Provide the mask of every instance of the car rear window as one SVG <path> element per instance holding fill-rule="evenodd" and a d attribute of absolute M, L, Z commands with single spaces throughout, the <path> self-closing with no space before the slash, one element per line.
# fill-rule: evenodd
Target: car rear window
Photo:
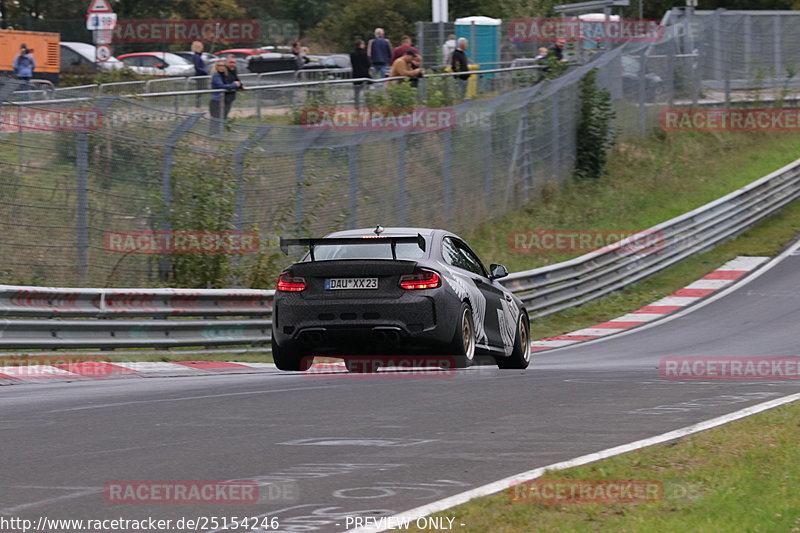
<path fill-rule="evenodd" d="M 390 241 L 365 244 L 330 245 L 318 244 L 314 249 L 315 260 L 372 259 L 392 259 L 392 254 Z M 415 243 L 398 243 L 396 246 L 396 255 L 397 259 L 419 259 L 423 257 L 425 252 Z M 306 256 L 306 260 L 310 260 L 310 256 Z"/>

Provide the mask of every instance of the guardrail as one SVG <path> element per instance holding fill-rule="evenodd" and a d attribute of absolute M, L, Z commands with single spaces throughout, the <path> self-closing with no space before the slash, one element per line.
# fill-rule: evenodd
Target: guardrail
<path fill-rule="evenodd" d="M 246 345 L 268 342 L 270 337 L 273 291 L 247 290 L 131 289 L 83 289 L 10 286 L 0 285 L 0 326 L 0 347 L 11 349 L 102 348 Z"/>
<path fill-rule="evenodd" d="M 0 349 L 20 348 L 35 349 L 211 346 L 263 344 L 270 341 L 273 291 L 254 290 L 127 289 L 76 289 L 9 286 L 0 286 Z M 717 200 L 604 248 L 565 262 L 512 274 L 501 281 L 521 297 L 533 319 L 579 305 L 627 286 L 739 233 L 800 197 L 800 164 L 799 160 Z"/>

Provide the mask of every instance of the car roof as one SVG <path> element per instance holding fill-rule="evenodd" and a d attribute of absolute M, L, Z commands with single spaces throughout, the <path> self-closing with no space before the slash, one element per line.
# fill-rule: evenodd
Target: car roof
<path fill-rule="evenodd" d="M 61 41 L 60 45 L 66 46 L 66 47 L 71 49 L 83 56 L 92 59 L 95 57 L 96 49 L 95 45 L 81 42 L 77 42 Z M 119 60 L 113 56 L 106 61 L 108 62 L 115 62 Z"/>
<path fill-rule="evenodd" d="M 249 48 L 236 48 L 232 49 L 227 49 L 212 53 L 216 55 L 227 53 L 248 53 L 252 54 L 254 50 L 255 49 Z"/>
<path fill-rule="evenodd" d="M 444 231 L 430 228 L 402 227 L 386 227 L 381 234 L 385 236 L 414 236 L 418 234 L 429 239 L 435 232 L 442 232 Z M 324 237 L 353 237 L 369 235 L 375 235 L 375 227 L 364 228 L 341 231 L 332 233 Z"/>

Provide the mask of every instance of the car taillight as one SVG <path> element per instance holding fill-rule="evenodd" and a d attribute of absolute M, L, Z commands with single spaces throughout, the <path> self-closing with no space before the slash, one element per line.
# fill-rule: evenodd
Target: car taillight
<path fill-rule="evenodd" d="M 404 289 L 429 289 L 436 288 L 441 286 L 441 279 L 438 273 L 430 270 L 419 269 L 413 274 L 401 276 L 399 286 Z"/>
<path fill-rule="evenodd" d="M 293 277 L 288 274 L 281 274 L 278 279 L 277 288 L 278 291 L 293 292 L 298 292 L 306 289 L 306 284 L 304 278 L 300 277 Z"/>

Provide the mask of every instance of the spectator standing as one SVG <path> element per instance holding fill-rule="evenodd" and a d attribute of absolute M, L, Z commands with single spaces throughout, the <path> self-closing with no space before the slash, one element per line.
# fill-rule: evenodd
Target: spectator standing
<path fill-rule="evenodd" d="M 469 61 L 466 52 L 468 45 L 468 40 L 462 37 L 458 39 L 456 48 L 453 52 L 451 58 L 451 68 L 453 72 L 469 72 Z M 469 74 L 456 76 L 455 77 L 457 81 L 460 95 L 463 98 L 466 93 L 466 89 L 469 77 Z"/>
<path fill-rule="evenodd" d="M 380 75 L 383 78 L 387 77 L 391 66 L 392 51 L 391 42 L 384 37 L 384 30 L 381 28 L 376 28 L 374 33 L 375 37 L 368 42 L 367 49 L 367 54 L 372 65 Z"/>
<path fill-rule="evenodd" d="M 225 90 L 225 93 L 219 92 L 213 93 L 210 98 L 209 109 L 210 107 L 211 123 L 209 132 L 212 137 L 221 131 L 221 125 L 227 115 L 225 113 L 225 98 L 227 91 L 231 91 L 235 92 L 242 84 L 237 81 L 230 84 L 227 80 L 227 72 L 226 61 L 220 59 L 215 62 L 215 71 L 211 78 L 211 83 L 212 89 Z"/>
<path fill-rule="evenodd" d="M 26 44 L 22 43 L 20 47 L 20 52 L 15 58 L 13 64 L 13 69 L 18 79 L 21 80 L 21 90 L 26 92 L 23 96 L 24 100 L 30 100 L 30 95 L 26 91 L 30 91 L 30 81 L 36 68 L 35 61 L 33 57 L 33 50 L 27 48 Z"/>
<path fill-rule="evenodd" d="M 566 39 L 562 38 L 557 38 L 555 42 L 549 47 L 549 52 L 553 52 L 552 53 L 558 61 L 564 61 L 563 51 L 566 44 Z"/>
<path fill-rule="evenodd" d="M 243 86 L 238 77 L 237 70 L 236 72 L 237 66 L 236 58 L 230 54 L 226 59 L 225 67 L 226 66 L 225 80 L 226 84 L 232 84 L 236 85 L 233 89 L 229 90 L 224 93 L 224 113 L 223 118 L 227 120 L 238 90 L 242 90 Z"/>
<path fill-rule="evenodd" d="M 371 78 L 370 73 L 370 62 L 366 52 L 366 43 L 362 40 L 357 40 L 353 51 L 350 55 L 352 70 L 352 78 Z M 356 108 L 360 108 L 360 99 L 362 91 L 366 82 L 362 81 L 354 81 L 354 100 Z"/>
<path fill-rule="evenodd" d="M 419 57 L 414 51 L 409 50 L 401 57 L 396 60 L 392 65 L 389 77 L 418 77 L 424 75 L 424 69 L 415 66 L 415 62 L 418 61 Z M 401 82 L 404 80 L 393 80 L 395 81 L 386 82 L 392 84 Z"/>
<path fill-rule="evenodd" d="M 419 51 L 412 44 L 412 40 L 410 36 L 404 35 L 401 39 L 401 45 L 395 48 L 392 53 L 391 61 L 392 66 L 396 60 L 406 54 L 407 51 L 412 51 L 415 55 L 419 55 Z"/>
<path fill-rule="evenodd" d="M 199 41 L 194 41 L 191 45 L 191 50 L 193 53 L 193 63 L 195 71 L 195 77 L 202 77 L 210 75 L 207 67 L 203 58 L 203 43 Z M 206 80 L 200 79 L 199 78 L 195 80 L 197 90 L 202 90 L 206 88 Z M 201 96 L 199 93 L 196 97 L 196 107 L 201 107 Z"/>
<path fill-rule="evenodd" d="M 457 46 L 456 38 L 455 34 L 449 34 L 447 40 L 443 43 L 442 48 L 442 64 L 447 65 L 451 63 L 451 57 L 453 53 Z"/>
<path fill-rule="evenodd" d="M 538 55 L 534 58 L 538 63 L 545 64 L 549 53 L 548 49 L 544 47 L 540 47 L 538 50 Z"/>

